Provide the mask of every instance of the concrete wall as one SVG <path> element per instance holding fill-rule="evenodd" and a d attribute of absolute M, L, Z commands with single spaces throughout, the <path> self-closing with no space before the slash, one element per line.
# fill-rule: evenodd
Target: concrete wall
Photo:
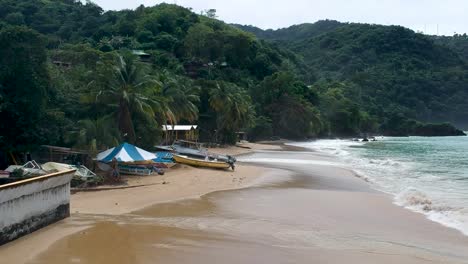
<path fill-rule="evenodd" d="M 0 245 L 1 245 L 53 223 L 70 216 L 69 206 L 70 198 L 70 182 L 73 176 L 74 170 L 67 171 L 29 179 L 5 185 L 0 185 Z"/>

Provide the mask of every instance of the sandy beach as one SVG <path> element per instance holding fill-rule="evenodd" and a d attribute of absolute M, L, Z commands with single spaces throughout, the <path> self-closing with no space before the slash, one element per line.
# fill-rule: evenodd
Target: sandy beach
<path fill-rule="evenodd" d="M 170 170 L 163 176 L 135 177 L 129 177 L 127 186 L 113 190 L 82 192 L 72 195 L 71 200 L 71 210 L 73 214 L 95 214 L 118 215 L 128 213 L 159 203 L 183 199 L 199 197 L 204 194 L 216 191 L 233 189 L 246 187 L 251 184 L 263 174 L 268 173 L 268 169 L 252 166 L 237 166 L 236 171 L 232 171 L 201 169 L 178 164 L 177 167 Z M 133 185 L 138 187 L 133 188 L 127 188 Z"/>
<path fill-rule="evenodd" d="M 236 167 L 236 171 L 226 170 L 203 169 L 179 164 L 169 170 L 162 176 L 153 176 L 147 177 L 131 176 L 125 177 L 125 186 L 101 186 L 97 188 L 98 191 L 87 191 L 75 193 L 71 198 L 71 212 L 74 214 L 95 214 L 118 215 L 128 213 L 139 210 L 154 204 L 196 197 L 215 191 L 227 190 L 241 188 L 249 186 L 263 175 L 270 173 L 273 170 L 255 166 L 241 165 Z M 243 143 L 242 147 L 232 146 L 224 148 L 210 148 L 210 152 L 215 153 L 233 155 L 233 156 L 251 153 L 260 150 L 280 150 L 281 146 L 247 143 Z M 112 189 L 101 191 L 98 189 Z"/>
<path fill-rule="evenodd" d="M 133 212 L 155 204 L 199 197 L 210 192 L 248 187 L 263 176 L 271 173 L 272 169 L 261 167 L 244 165 L 236 166 L 236 171 L 224 170 L 201 169 L 178 164 L 163 175 L 142 177 L 134 176 L 124 176 L 125 185 L 119 186 L 109 186 L 105 185 L 86 191 L 72 191 L 71 202 L 71 217 L 67 219 L 0 247 L 0 263 L 27 263 L 34 260 L 36 256 L 57 241 L 67 236 L 92 227 L 93 220 L 85 220 L 87 216 L 96 215 L 102 216 L 109 215 L 120 215 Z M 232 146 L 225 148 L 214 148 L 209 150 L 215 153 L 222 153 L 232 155 L 237 155 L 250 153 L 256 150 L 265 150 L 282 149 L 278 146 L 247 143 L 240 147 Z"/>
<path fill-rule="evenodd" d="M 293 148 L 286 151 L 278 151 L 280 146 L 249 145 L 249 148 L 228 148 L 231 154 L 242 155 L 235 172 L 179 167 L 162 176 L 132 178 L 127 185 L 139 187 L 92 192 L 78 192 L 71 197 L 72 217 L 66 220 L 6 245 L 0 248 L 0 263 L 171 263 L 410 263 L 468 263 L 468 238 L 457 231 L 427 220 L 424 216 L 394 205 L 390 196 L 373 190 L 367 182 L 357 177 L 351 170 L 334 165 L 334 158 L 318 153 L 299 151 Z"/>

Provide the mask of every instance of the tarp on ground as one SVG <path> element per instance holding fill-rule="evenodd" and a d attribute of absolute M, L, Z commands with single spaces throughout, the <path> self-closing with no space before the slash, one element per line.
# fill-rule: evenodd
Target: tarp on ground
<path fill-rule="evenodd" d="M 123 143 L 123 144 L 117 147 L 112 148 L 98 154 L 97 157 L 97 161 L 106 163 L 110 162 L 115 158 L 119 162 L 130 162 L 149 161 L 157 158 L 155 154 L 144 150 L 133 145 L 127 143 Z"/>

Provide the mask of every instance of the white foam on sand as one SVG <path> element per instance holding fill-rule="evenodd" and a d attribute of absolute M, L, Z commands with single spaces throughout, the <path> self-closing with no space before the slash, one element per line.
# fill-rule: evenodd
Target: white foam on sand
<path fill-rule="evenodd" d="M 240 162 L 251 163 L 274 163 L 279 164 L 277 163 L 288 164 L 297 164 L 314 165 L 333 166 L 337 166 L 341 163 L 318 160 L 300 159 L 286 159 L 268 158 L 264 158 L 246 157 L 244 158 L 238 158 L 239 163 Z"/>
<path fill-rule="evenodd" d="M 424 214 L 429 219 L 445 226 L 457 229 L 468 236 L 468 190 L 463 191 L 462 187 L 457 186 L 453 179 L 447 179 L 445 183 L 440 179 L 441 175 L 436 175 L 430 172 L 430 168 L 426 167 L 407 159 L 398 160 L 384 155 L 373 158 L 363 155 L 363 151 L 362 147 L 364 143 L 347 140 L 320 140 L 312 142 L 292 143 L 291 145 L 303 147 L 334 156 L 338 160 L 335 162 L 326 162 L 318 161 L 317 163 L 321 165 L 337 165 L 348 167 L 355 171 L 357 176 L 370 183 L 372 187 L 380 191 L 393 195 L 395 204 L 416 212 Z M 295 161 L 304 164 L 303 161 Z M 315 164 L 309 161 L 309 164 Z"/>
<path fill-rule="evenodd" d="M 468 236 L 468 209 L 461 207 L 453 207 L 431 199 L 427 194 L 413 187 L 409 187 L 395 196 L 395 204 L 423 214 L 429 219 L 433 221 L 458 230 L 462 232 L 463 234 Z"/>

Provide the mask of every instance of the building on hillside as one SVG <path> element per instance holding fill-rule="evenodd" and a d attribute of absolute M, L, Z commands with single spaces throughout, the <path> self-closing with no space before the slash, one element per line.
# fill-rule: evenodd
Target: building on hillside
<path fill-rule="evenodd" d="M 72 67 L 72 63 L 68 62 L 64 62 L 59 60 L 53 60 L 52 63 L 57 66 L 65 69 L 70 69 Z"/>
<path fill-rule="evenodd" d="M 170 144 L 168 143 L 172 143 L 175 140 L 179 140 L 198 141 L 199 136 L 198 125 L 163 125 L 162 128 L 164 135 L 165 143 Z"/>
<path fill-rule="evenodd" d="M 132 53 L 133 54 L 139 57 L 142 62 L 150 62 L 151 58 L 151 55 L 147 53 L 146 53 L 142 50 L 133 50 Z"/>

